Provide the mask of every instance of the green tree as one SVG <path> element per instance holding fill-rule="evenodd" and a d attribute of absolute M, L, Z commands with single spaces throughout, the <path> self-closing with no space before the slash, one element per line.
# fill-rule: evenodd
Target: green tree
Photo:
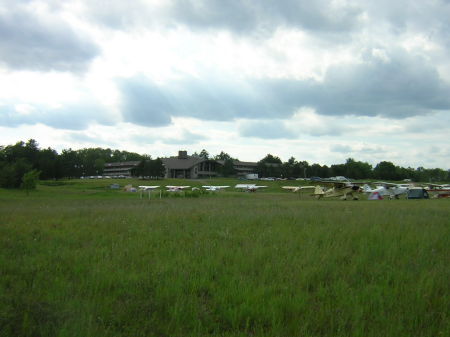
<path fill-rule="evenodd" d="M 78 178 L 84 175 L 84 166 L 81 161 L 80 157 L 77 152 L 69 148 L 70 149 L 64 149 L 59 156 L 60 163 L 61 167 L 61 176 L 69 178 Z"/>
<path fill-rule="evenodd" d="M 40 178 L 44 180 L 47 179 L 57 179 L 62 177 L 61 158 L 56 151 L 50 148 L 40 150 L 38 153 L 36 165 L 32 166 L 41 172 Z"/>
<path fill-rule="evenodd" d="M 105 164 L 105 160 L 102 158 L 96 158 L 94 162 L 94 166 L 97 175 L 101 175 L 103 172 Z"/>
<path fill-rule="evenodd" d="M 228 159 L 234 160 L 238 160 L 233 158 L 229 155 L 230 154 L 223 152 L 225 151 L 221 151 L 219 155 L 214 156 L 214 160 L 230 160 Z"/>
<path fill-rule="evenodd" d="M 294 177 L 295 168 L 297 164 L 297 162 L 294 157 L 290 157 L 288 161 L 282 164 L 281 173 L 284 177 Z"/>
<path fill-rule="evenodd" d="M 12 188 L 16 187 L 15 184 L 15 177 L 16 175 L 14 169 L 14 165 L 6 162 L 1 162 L 0 165 L 0 187 L 5 188 Z"/>
<path fill-rule="evenodd" d="M 396 180 L 398 179 L 397 168 L 392 162 L 384 161 L 382 161 L 376 165 L 373 171 L 374 177 L 378 179 L 389 180 Z"/>
<path fill-rule="evenodd" d="M 344 170 L 345 174 L 342 174 L 348 178 L 357 179 L 371 178 L 372 174 L 372 166 L 369 164 L 365 162 L 357 161 L 352 158 L 348 158 L 345 163 L 344 166 Z"/>
<path fill-rule="evenodd" d="M 132 170 L 132 175 L 136 176 L 141 177 L 160 178 L 164 176 L 165 172 L 165 168 L 161 159 L 159 158 L 152 160 L 150 156 L 145 155 L 143 160 Z"/>
<path fill-rule="evenodd" d="M 150 176 L 158 178 L 164 177 L 165 173 L 165 167 L 161 158 L 157 158 L 151 161 L 151 174 Z"/>
<path fill-rule="evenodd" d="M 234 163 L 238 159 L 233 158 L 227 153 L 223 151 L 221 151 L 219 155 L 214 156 L 214 160 L 218 161 L 219 165 L 220 164 L 217 170 L 220 175 L 224 177 L 228 177 L 236 175 L 237 171 L 236 171 Z"/>
<path fill-rule="evenodd" d="M 27 195 L 28 195 L 30 191 L 36 189 L 36 186 L 39 178 L 40 172 L 41 171 L 35 170 L 31 170 L 23 175 L 21 187 L 26 191 Z"/>
<path fill-rule="evenodd" d="M 223 165 L 219 165 L 218 169 L 218 173 L 224 177 L 228 177 L 236 175 L 237 172 L 234 165 L 234 160 L 230 158 L 231 159 L 227 159 L 223 160 Z"/>
<path fill-rule="evenodd" d="M 204 149 L 202 149 L 199 155 L 200 158 L 209 159 L 209 153 Z"/>
<path fill-rule="evenodd" d="M 276 156 L 270 155 L 272 154 L 267 154 L 266 156 L 257 163 L 257 167 L 256 170 L 260 177 L 279 177 L 282 173 L 282 162 L 280 158 Z"/>

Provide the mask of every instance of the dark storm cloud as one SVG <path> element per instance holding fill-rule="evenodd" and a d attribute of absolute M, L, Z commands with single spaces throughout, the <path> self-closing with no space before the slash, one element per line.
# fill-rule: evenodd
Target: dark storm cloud
<path fill-rule="evenodd" d="M 250 1 L 195 0 L 188 0 L 175 2 L 172 11 L 175 18 L 191 27 L 207 28 L 211 27 L 224 28 L 239 32 L 254 30 L 270 30 L 279 25 L 296 27 L 316 31 L 338 31 L 349 30 L 356 23 L 361 12 L 357 9 L 347 5 L 333 6 L 332 1 L 326 0 L 307 1 L 303 0 L 290 0 L 274 1 L 270 0 Z"/>
<path fill-rule="evenodd" d="M 190 78 L 172 82 L 167 85 L 158 85 L 142 77 L 136 77 L 129 79 L 123 79 L 118 81 L 122 97 L 121 109 L 124 121 L 147 126 L 162 126 L 170 124 L 171 117 L 182 116 L 193 117 L 204 120 L 227 121 L 240 117 L 245 118 L 277 118 L 281 115 L 290 115 L 291 113 L 285 103 L 279 102 L 279 98 L 273 90 L 273 86 L 266 83 L 252 83 L 212 78 Z"/>
<path fill-rule="evenodd" d="M 423 59 L 398 51 L 388 55 L 389 61 L 369 55 L 363 64 L 340 65 L 332 67 L 327 71 L 324 82 L 316 84 L 309 88 L 308 95 L 305 99 L 321 114 L 332 115 L 351 115 L 382 116 L 392 118 L 402 118 L 429 113 L 435 110 L 450 110 L 450 99 L 448 93 L 450 89 L 450 85 L 442 80 L 434 67 L 429 64 Z"/>
<path fill-rule="evenodd" d="M 92 123 L 97 123 L 107 125 L 112 125 L 105 110 L 97 105 L 81 104 L 62 106 L 61 108 L 37 107 L 31 107 L 28 113 L 19 112 L 12 106 L 0 106 L 0 125 L 8 127 L 17 127 L 21 125 L 28 125 L 43 124 L 57 129 L 76 130 L 86 129 Z"/>
<path fill-rule="evenodd" d="M 86 67 L 99 52 L 96 46 L 89 37 L 81 34 L 60 18 L 57 12 L 43 14 L 39 14 L 18 2 L 5 1 L 4 5 L 0 4 L 0 62 L 10 68 L 18 70 L 30 70 L 47 71 L 51 70 L 62 71 L 83 71 Z"/>
<path fill-rule="evenodd" d="M 239 118 L 256 119 L 285 119 L 291 117 L 299 108 L 306 107 L 315 109 L 317 113 L 324 115 L 342 116 L 346 115 L 363 116 L 380 116 L 397 119 L 428 114 L 438 110 L 450 110 L 450 85 L 442 80 L 435 69 L 421 58 L 411 56 L 399 50 L 380 58 L 368 51 L 363 63 L 334 66 L 329 68 L 322 82 L 285 79 L 252 79 L 245 81 L 228 81 L 222 78 L 190 78 L 159 86 L 142 77 L 123 80 L 119 82 L 123 97 L 122 112 L 125 121 L 148 126 L 157 126 L 168 125 L 172 116 L 187 116 L 205 120 L 227 121 Z M 318 135 L 339 133 L 343 128 L 329 129 L 318 128 L 310 133 Z"/>
<path fill-rule="evenodd" d="M 294 139 L 298 137 L 298 134 L 288 129 L 282 121 L 250 121 L 243 125 L 239 129 L 239 135 L 245 137 L 249 137 L 265 139 Z"/>
<path fill-rule="evenodd" d="M 162 126 L 170 124 L 171 120 L 170 116 L 174 114 L 174 109 L 170 99 L 170 94 L 155 84 L 145 80 L 144 78 L 138 77 L 129 80 L 122 80 L 117 83 L 121 92 L 122 98 L 121 110 L 124 118 L 124 121 L 146 126 Z"/>
<path fill-rule="evenodd" d="M 416 33 L 423 36 L 432 41 L 445 43 L 447 48 L 450 47 L 450 15 L 450 1 L 446 0 L 440 0 L 417 2 L 413 4 L 407 0 L 398 0 L 394 2 L 389 0 L 380 0 L 376 2 L 366 2 L 364 9 L 370 18 L 376 25 L 387 24 L 393 34 L 400 34 L 406 32 Z"/>
<path fill-rule="evenodd" d="M 268 0 L 250 1 L 252 0 L 236 1 L 210 0 L 185 0 L 181 1 L 169 1 L 161 8 L 149 6 L 142 1 L 136 1 L 131 4 L 120 1 L 109 1 L 107 5 L 103 2 L 97 2 L 89 6 L 89 14 L 95 21 L 100 22 L 113 28 L 125 29 L 138 25 L 152 26 L 157 25 L 167 27 L 181 25 L 194 29 L 225 29 L 239 34 L 256 32 L 261 33 L 272 32 L 279 26 L 289 26 L 313 31 L 330 32 L 348 31 L 357 25 L 362 12 L 359 8 L 343 3 L 339 5 L 335 2 L 328 0 L 307 1 L 303 0 L 282 0 L 276 1 Z"/>

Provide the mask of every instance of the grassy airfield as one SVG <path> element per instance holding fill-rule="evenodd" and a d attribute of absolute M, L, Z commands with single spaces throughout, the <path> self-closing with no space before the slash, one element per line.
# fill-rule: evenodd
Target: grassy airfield
<path fill-rule="evenodd" d="M 344 201 L 332 199 L 318 201 L 312 198 L 281 190 L 280 186 L 300 183 L 287 181 L 258 182 L 270 188 L 254 193 L 225 191 L 188 198 L 170 196 L 160 199 L 157 193 L 140 199 L 140 194 L 108 189 L 111 183 L 141 185 L 235 185 L 239 180 L 188 181 L 169 180 L 144 182 L 123 180 L 77 180 L 60 183 L 45 182 L 28 196 L 22 191 L 0 189 L 0 336 L 366 336 L 450 336 L 450 200 L 420 200 Z"/>

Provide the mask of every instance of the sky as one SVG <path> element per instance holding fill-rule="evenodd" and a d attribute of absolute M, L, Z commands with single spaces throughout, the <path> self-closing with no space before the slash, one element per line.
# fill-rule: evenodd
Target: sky
<path fill-rule="evenodd" d="M 36 139 L 41 148 L 51 147 L 59 151 L 70 148 L 105 147 L 148 154 L 153 157 L 176 155 L 179 149 L 191 153 L 205 149 L 213 155 L 224 151 L 243 161 L 258 161 L 270 152 L 286 161 L 292 156 L 299 160 L 329 165 L 341 163 L 350 158 L 375 164 L 385 160 L 405 167 L 450 168 L 450 0 L 405 1 L 308 0 L 133 0 L 0 0 L 0 145 L 9 145 L 21 140 Z"/>

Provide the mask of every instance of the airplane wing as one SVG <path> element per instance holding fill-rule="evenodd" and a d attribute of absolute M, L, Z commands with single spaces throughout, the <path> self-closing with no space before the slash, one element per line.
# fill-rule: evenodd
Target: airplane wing
<path fill-rule="evenodd" d="M 178 186 L 169 185 L 165 187 L 168 189 L 167 190 L 171 192 L 174 192 L 183 190 L 187 188 L 190 188 L 190 186 Z"/>
<path fill-rule="evenodd" d="M 253 188 L 257 185 L 253 184 L 239 184 L 235 185 L 235 188 L 240 189 L 246 189 Z"/>
<path fill-rule="evenodd" d="M 315 189 L 315 186 L 282 186 L 283 189 L 291 190 L 293 192 L 297 192 L 301 190 L 308 189 Z"/>
<path fill-rule="evenodd" d="M 398 185 L 399 184 L 384 182 L 373 182 L 372 184 L 376 185 L 377 186 L 383 186 L 387 188 L 392 187 L 397 187 Z"/>
<path fill-rule="evenodd" d="M 160 187 L 161 186 L 150 186 L 142 185 L 137 187 L 141 190 L 146 190 L 144 191 L 156 189 Z"/>
<path fill-rule="evenodd" d="M 283 189 L 285 189 L 289 190 L 293 192 L 297 192 L 300 188 L 299 186 L 282 186 Z"/>
<path fill-rule="evenodd" d="M 267 188 L 268 186 L 259 185 L 251 184 L 238 184 L 234 187 L 238 189 L 243 189 L 249 191 L 256 191 L 258 189 L 263 188 Z"/>
<path fill-rule="evenodd" d="M 330 181 L 318 181 L 320 182 L 316 182 L 320 185 L 330 186 L 336 188 L 342 188 L 348 186 L 349 186 L 350 183 L 348 182 Z"/>
<path fill-rule="evenodd" d="M 231 186 L 219 186 L 209 185 L 205 185 L 201 187 L 204 187 L 202 188 L 209 189 L 224 189 L 229 187 Z"/>

